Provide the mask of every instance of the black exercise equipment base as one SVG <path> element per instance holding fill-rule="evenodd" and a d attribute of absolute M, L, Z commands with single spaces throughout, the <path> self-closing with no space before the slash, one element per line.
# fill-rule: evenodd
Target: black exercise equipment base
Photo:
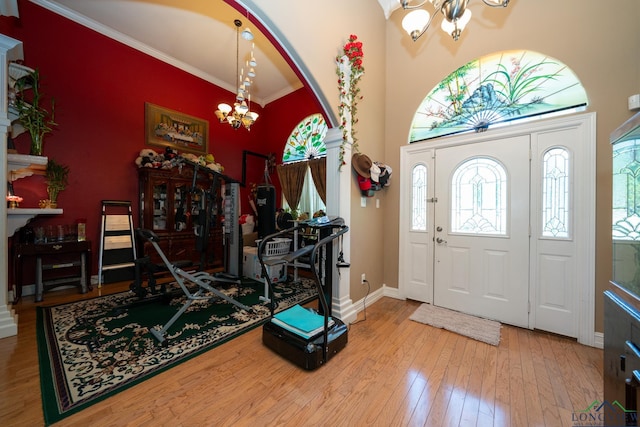
<path fill-rule="evenodd" d="M 311 338 L 307 339 L 289 331 L 276 324 L 269 321 L 263 325 L 263 335 L 262 333 L 263 344 L 284 358 L 306 370 L 314 370 L 330 359 L 341 350 L 345 347 L 348 341 L 348 327 L 339 319 L 334 319 L 334 325 L 329 328 L 327 333 L 328 343 L 326 350 L 326 361 L 323 354 L 324 338 L 324 333 L 322 332 Z"/>

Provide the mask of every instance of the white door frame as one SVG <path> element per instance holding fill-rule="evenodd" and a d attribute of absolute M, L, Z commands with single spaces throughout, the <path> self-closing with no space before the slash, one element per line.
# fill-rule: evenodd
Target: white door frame
<path fill-rule="evenodd" d="M 596 342 L 595 331 L 595 220 L 596 138 L 596 113 L 584 113 L 549 119 L 517 124 L 491 129 L 484 133 L 476 133 L 440 138 L 434 140 L 406 145 L 400 148 L 401 169 L 400 183 L 399 266 L 408 254 L 408 240 L 406 231 L 409 225 L 409 216 L 407 211 L 411 194 L 411 183 L 410 170 L 407 166 L 407 161 L 413 153 L 430 149 L 460 145 L 479 143 L 490 140 L 549 131 L 571 127 L 579 128 L 584 141 L 584 146 L 579 159 L 583 172 L 582 177 L 577 179 L 574 188 L 574 198 L 580 198 L 582 206 L 588 207 L 581 211 L 582 230 L 584 242 L 576 253 L 576 282 L 579 287 L 576 293 L 577 302 L 578 342 L 585 345 L 594 346 Z M 398 294 L 402 298 L 406 298 L 406 276 L 403 268 L 399 268 Z"/>

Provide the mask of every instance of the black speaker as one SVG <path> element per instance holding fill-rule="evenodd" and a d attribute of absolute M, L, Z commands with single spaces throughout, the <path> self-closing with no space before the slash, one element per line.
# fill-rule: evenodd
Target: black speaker
<path fill-rule="evenodd" d="M 262 238 L 276 232 L 276 210 L 275 206 L 276 202 L 275 191 L 275 186 L 268 184 L 261 184 L 257 186 L 257 195 L 256 199 L 258 219 L 257 220 L 258 238 Z"/>

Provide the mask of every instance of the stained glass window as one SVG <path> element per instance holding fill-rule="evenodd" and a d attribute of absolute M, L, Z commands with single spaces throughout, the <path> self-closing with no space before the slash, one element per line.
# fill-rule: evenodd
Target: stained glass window
<path fill-rule="evenodd" d="M 506 207 L 507 197 L 507 184 L 505 167 L 493 159 L 484 157 L 477 157 L 468 160 L 461 164 L 452 175 L 451 186 L 451 232 L 456 233 L 491 235 L 506 235 L 507 221 Z"/>
<path fill-rule="evenodd" d="M 415 166 L 412 171 L 412 184 L 411 207 L 411 231 L 427 231 L 427 169 L 425 165 L 420 164 Z"/>
<path fill-rule="evenodd" d="M 447 76 L 428 94 L 419 107 L 413 119 L 410 135 L 410 142 L 414 142 L 446 135 L 468 131 L 483 131 L 492 125 L 559 111 L 570 111 L 588 105 L 586 92 L 575 74 L 563 63 L 550 57 L 531 51 L 517 50 L 519 51 L 505 51 L 485 56 L 467 63 Z"/>
<path fill-rule="evenodd" d="M 640 139 L 633 139 L 615 144 L 613 152 L 613 231 L 612 237 L 616 240 L 630 240 L 635 241 L 640 240 Z"/>
<path fill-rule="evenodd" d="M 328 129 L 326 122 L 321 114 L 314 114 L 307 117 L 299 123 L 290 135 L 285 146 L 283 157 L 283 163 L 293 162 L 326 156 L 326 148 L 324 140 Z"/>
<path fill-rule="evenodd" d="M 544 153 L 542 161 L 543 172 L 542 183 L 542 237 L 569 238 L 569 226 L 570 198 L 569 175 L 570 163 L 569 152 L 565 148 L 557 147 L 549 150 Z"/>

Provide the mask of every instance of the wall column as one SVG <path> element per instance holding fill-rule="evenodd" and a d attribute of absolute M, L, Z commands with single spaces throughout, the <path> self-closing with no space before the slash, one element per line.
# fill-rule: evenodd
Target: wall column
<path fill-rule="evenodd" d="M 340 167 L 340 146 L 343 142 L 342 131 L 338 128 L 329 128 L 325 140 L 327 151 L 326 180 L 327 198 L 326 203 L 328 216 L 338 216 L 344 219 L 346 225 L 351 226 L 350 222 L 351 218 L 350 205 L 352 183 L 351 178 L 351 147 L 348 143 L 345 149 L 344 158 L 346 163 Z M 345 323 L 349 324 L 356 319 L 357 313 L 350 297 L 350 268 L 332 269 L 334 274 L 331 307 L 332 315 L 340 319 Z M 349 263 L 350 257 L 350 231 L 343 235 L 342 248 L 345 260 Z M 338 238 L 334 247 L 332 265 L 336 265 L 340 250 Z"/>
<path fill-rule="evenodd" d="M 7 136 L 11 123 L 8 116 L 8 61 L 23 59 L 22 42 L 0 34 L 0 138 L 2 142 L 0 147 L 2 160 L 0 162 L 0 194 L 7 194 L 8 171 L 7 154 Z M 0 203 L 0 338 L 16 335 L 18 322 L 17 316 L 8 303 L 8 260 L 9 256 L 8 245 L 9 234 L 7 228 L 7 201 Z"/>

